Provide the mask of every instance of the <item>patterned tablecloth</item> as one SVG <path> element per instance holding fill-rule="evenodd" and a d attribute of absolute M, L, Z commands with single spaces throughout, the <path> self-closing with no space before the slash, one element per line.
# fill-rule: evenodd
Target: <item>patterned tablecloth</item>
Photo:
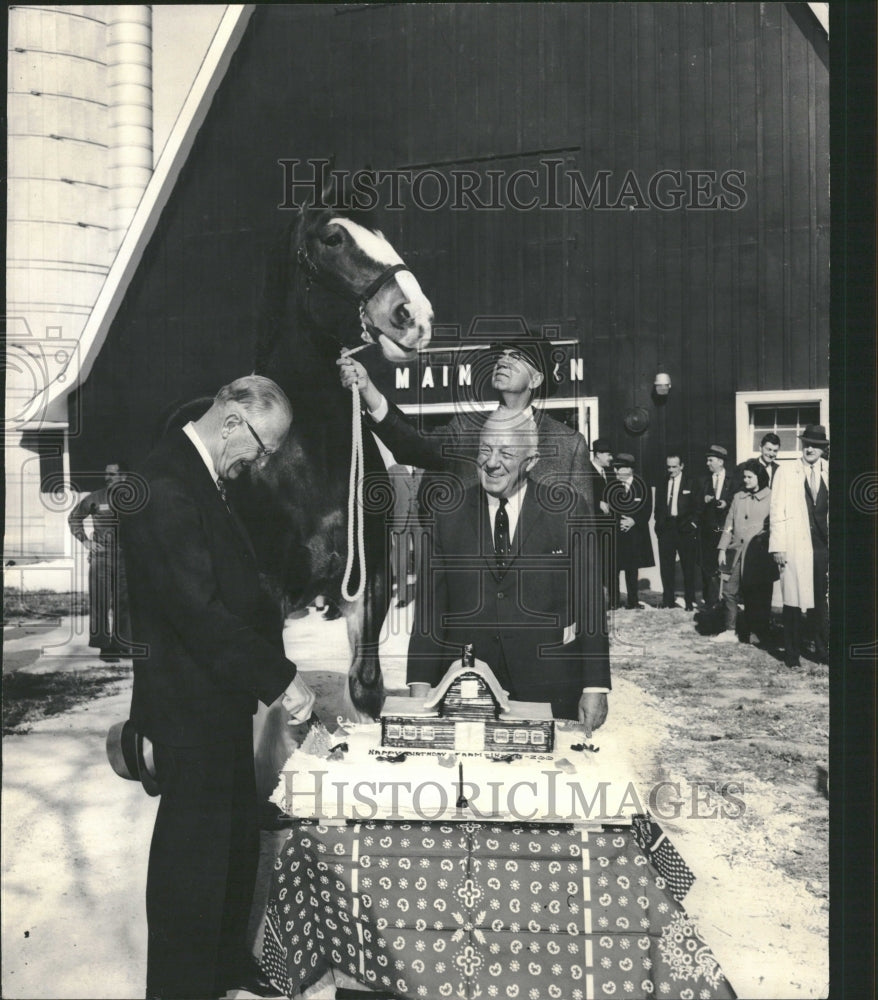
<path fill-rule="evenodd" d="M 575 828 L 498 824 L 365 823 L 345 826 L 296 825 L 277 858 L 266 923 L 262 968 L 275 984 L 293 998 L 333 966 L 377 991 L 404 998 L 501 998 L 579 1000 L 594 997 L 732 998 L 736 995 L 679 901 L 693 877 L 654 822 L 644 817 L 631 826 L 588 831 Z"/>

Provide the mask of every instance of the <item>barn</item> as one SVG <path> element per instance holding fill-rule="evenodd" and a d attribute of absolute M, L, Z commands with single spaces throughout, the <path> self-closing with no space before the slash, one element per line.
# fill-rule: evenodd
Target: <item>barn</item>
<path fill-rule="evenodd" d="M 376 375 L 399 402 L 442 413 L 455 378 L 454 350 L 486 318 L 518 316 L 567 348 L 554 404 L 588 436 L 608 436 L 617 450 L 633 453 L 649 478 L 660 474 L 666 446 L 680 447 L 700 473 L 702 449 L 714 441 L 747 458 L 764 430 L 776 429 L 791 456 L 804 423 L 828 423 L 829 274 L 828 72 L 826 32 L 806 4 L 607 4 L 257 6 L 250 15 L 189 153 L 131 277 L 88 377 L 71 397 L 83 430 L 70 444 L 72 470 L 100 467 L 109 453 L 143 456 L 161 411 L 250 369 L 264 255 L 275 233 L 334 168 L 376 205 L 386 233 L 416 273 L 436 309 L 435 357 L 426 356 L 408 376 L 385 370 Z M 662 397 L 653 388 L 657 373 L 670 375 L 671 391 Z"/>
<path fill-rule="evenodd" d="M 51 386 L 53 421 L 30 433 L 26 446 L 41 454 L 21 488 L 23 496 L 64 459 L 73 483 L 118 454 L 135 464 L 145 456 L 168 409 L 251 369 L 264 261 L 270 243 L 301 201 L 319 194 L 327 178 L 375 208 L 387 237 L 401 251 L 433 303 L 437 320 L 431 352 L 409 367 L 378 363 L 372 375 L 393 399 L 428 420 L 445 420 L 463 373 L 459 352 L 495 323 L 527 323 L 555 344 L 557 390 L 549 405 L 591 441 L 599 434 L 635 457 L 647 480 L 661 476 L 666 449 L 675 447 L 698 473 L 707 444 L 722 443 L 739 461 L 754 453 L 761 433 L 775 429 L 782 439 L 781 458 L 794 456 L 805 423 L 829 424 L 829 167 L 827 31 L 808 4 L 491 4 L 231 6 L 82 331 L 73 376 Z"/>

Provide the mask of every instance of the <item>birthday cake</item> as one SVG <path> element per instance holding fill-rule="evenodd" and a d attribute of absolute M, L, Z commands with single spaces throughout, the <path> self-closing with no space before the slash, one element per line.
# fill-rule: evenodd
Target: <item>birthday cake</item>
<path fill-rule="evenodd" d="M 550 703 L 514 702 L 502 688 L 488 665 L 473 659 L 472 645 L 465 646 L 461 660 L 451 666 L 437 686 L 431 689 L 426 698 L 388 697 L 381 713 L 381 745 L 410 749 L 456 750 L 478 752 L 502 752 L 512 750 L 521 754 L 539 754 L 553 751 L 554 742 L 554 722 Z"/>
<path fill-rule="evenodd" d="M 544 822 L 581 824 L 628 823 L 634 814 L 644 812 L 647 804 L 637 790 L 627 749 L 616 745 L 610 730 L 586 739 L 583 726 L 568 720 L 553 720 L 547 705 L 510 702 L 486 668 L 472 671 L 472 663 L 455 665 L 425 699 L 388 698 L 380 722 L 354 723 L 339 719 L 334 732 L 316 723 L 284 765 L 271 800 L 290 817 L 331 823 L 379 820 Z M 495 736 L 505 728 L 508 738 Z"/>

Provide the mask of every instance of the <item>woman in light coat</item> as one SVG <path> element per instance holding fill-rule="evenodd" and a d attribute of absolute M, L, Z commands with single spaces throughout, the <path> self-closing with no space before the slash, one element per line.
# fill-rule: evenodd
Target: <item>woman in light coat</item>
<path fill-rule="evenodd" d="M 756 537 L 767 533 L 771 492 L 768 488 L 768 472 L 757 460 L 750 460 L 742 465 L 743 489 L 734 494 L 718 546 L 718 564 L 723 575 L 728 575 L 723 590 L 725 617 L 724 630 L 710 641 L 722 643 L 737 640 L 736 628 L 739 597 L 744 596 L 746 629 L 748 634 L 754 624 L 753 611 L 742 588 L 745 560 L 749 561 L 750 545 Z M 760 633 L 767 631 L 765 623 L 756 623 L 759 627 L 754 630 Z"/>

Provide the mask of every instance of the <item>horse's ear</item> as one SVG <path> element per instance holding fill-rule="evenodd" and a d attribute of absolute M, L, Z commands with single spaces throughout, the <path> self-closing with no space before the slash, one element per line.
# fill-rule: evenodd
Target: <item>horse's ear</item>
<path fill-rule="evenodd" d="M 333 205 L 335 200 L 333 197 L 334 192 L 334 188 L 332 172 L 335 168 L 336 160 L 336 155 L 334 152 L 330 154 L 327 166 L 327 175 L 321 194 L 319 203 L 321 207 L 329 207 Z"/>

